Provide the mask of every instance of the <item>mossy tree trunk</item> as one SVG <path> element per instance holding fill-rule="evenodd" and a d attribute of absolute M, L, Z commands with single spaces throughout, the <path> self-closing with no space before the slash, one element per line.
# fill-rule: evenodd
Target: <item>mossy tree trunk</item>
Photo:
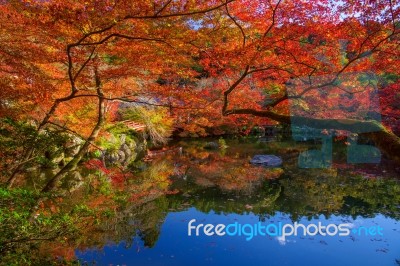
<path fill-rule="evenodd" d="M 99 133 L 102 127 L 104 122 L 105 108 L 105 101 L 101 85 L 101 82 L 96 68 L 95 71 L 95 78 L 97 91 L 98 101 L 98 116 L 96 124 L 93 129 L 90 135 L 86 140 L 72 160 L 70 161 L 59 171 L 50 179 L 42 190 L 42 192 L 48 192 L 55 189 L 60 181 L 64 178 L 66 174 L 75 169 L 81 161 L 86 153 L 87 153 L 91 143 L 95 140 Z"/>

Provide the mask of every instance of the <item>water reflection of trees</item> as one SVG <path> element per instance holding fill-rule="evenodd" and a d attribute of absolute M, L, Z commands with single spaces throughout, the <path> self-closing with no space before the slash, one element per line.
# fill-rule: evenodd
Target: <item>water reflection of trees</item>
<path fill-rule="evenodd" d="M 223 191 L 217 188 L 207 189 L 200 187 L 192 191 L 189 198 L 185 193 L 168 197 L 173 207 L 186 202 L 200 211 L 207 213 L 211 211 L 218 213 L 241 213 L 251 212 L 261 217 L 272 216 L 278 212 L 288 213 L 294 221 L 304 217 L 311 218 L 322 214 L 328 217 L 332 215 L 343 215 L 369 217 L 380 214 L 400 220 L 400 183 L 394 180 L 370 180 L 355 176 L 328 176 L 321 178 L 318 174 L 305 176 L 300 174 L 295 177 L 288 177 L 272 181 L 267 181 L 252 195 L 243 195 L 232 192 Z"/>
<path fill-rule="evenodd" d="M 137 236 L 141 237 L 145 245 L 150 247 L 154 245 L 158 238 L 160 228 L 168 212 L 180 212 L 193 207 L 204 213 L 228 214 L 232 213 L 241 214 L 252 213 L 258 215 L 261 221 L 278 213 L 287 213 L 294 221 L 305 217 L 309 219 L 323 215 L 328 218 L 333 215 L 372 217 L 378 214 L 382 214 L 400 220 L 400 184 L 398 180 L 378 177 L 365 178 L 349 169 L 298 169 L 294 163 L 287 164 L 281 169 L 271 169 L 255 167 L 248 164 L 248 158 L 258 150 L 247 149 L 243 146 L 240 150 L 245 151 L 245 155 L 232 152 L 205 151 L 200 145 L 189 145 L 182 156 L 173 155 L 164 157 L 161 161 L 154 161 L 157 171 L 149 169 L 154 174 L 146 176 L 157 176 L 156 171 L 160 172 L 161 179 L 168 183 L 168 190 L 176 193 L 159 195 L 151 200 L 130 210 L 130 224 L 135 225 Z M 284 147 L 293 150 L 293 147 Z M 170 178 L 165 177 L 170 174 Z"/>
<path fill-rule="evenodd" d="M 206 213 L 227 214 L 241 214 L 252 213 L 258 215 L 261 220 L 272 217 L 278 213 L 288 214 L 294 221 L 305 217 L 309 219 L 323 215 L 328 218 L 332 215 L 370 217 L 380 214 L 396 219 L 400 219 L 400 185 L 397 180 L 389 179 L 367 179 L 355 174 L 345 173 L 338 174 L 337 170 L 332 169 L 320 170 L 294 171 L 290 176 L 286 176 L 273 180 L 263 180 L 259 186 L 250 194 L 245 191 L 237 190 L 228 190 L 215 184 L 214 186 L 198 184 L 195 178 L 188 176 L 185 181 L 177 177 L 171 181 L 170 190 L 179 191 L 177 194 L 163 195 L 150 201 L 123 212 L 129 219 L 123 222 L 119 226 L 115 227 L 116 231 L 129 232 L 123 227 L 127 224 L 133 227 L 130 234 L 113 239 L 116 243 L 123 240 L 127 243 L 134 236 L 139 236 L 143 241 L 145 246 L 152 247 L 158 239 L 160 228 L 164 221 L 167 213 L 184 211 L 194 207 L 199 211 Z"/>
<path fill-rule="evenodd" d="M 372 178 L 365 178 L 349 169 L 298 169 L 294 163 L 286 163 L 282 168 L 276 169 L 259 168 L 248 164 L 248 158 L 257 150 L 244 149 L 245 155 L 230 151 L 222 154 L 218 151 L 205 152 L 200 146 L 193 146 L 191 150 L 187 148 L 182 156 L 172 155 L 154 160 L 133 176 L 114 186 L 110 184 L 104 190 L 109 192 L 104 195 L 77 192 L 70 198 L 77 202 L 83 202 L 96 212 L 108 211 L 109 215 L 97 215 L 97 220 L 82 228 L 66 241 L 57 239 L 51 243 L 40 243 L 39 252 L 72 258 L 74 250 L 101 249 L 106 245 L 124 243 L 127 248 L 144 246 L 153 247 L 159 239 L 162 225 L 170 212 L 179 212 L 194 208 L 201 212 L 221 214 L 241 214 L 254 213 L 261 220 L 267 219 L 281 213 L 287 214 L 294 220 L 317 217 L 324 215 L 328 218 L 332 215 L 372 217 L 379 214 L 400 220 L 400 184 L 398 180 L 378 177 Z M 20 250 L 29 250 L 30 242 Z M 273 152 L 279 154 L 279 150 Z"/>

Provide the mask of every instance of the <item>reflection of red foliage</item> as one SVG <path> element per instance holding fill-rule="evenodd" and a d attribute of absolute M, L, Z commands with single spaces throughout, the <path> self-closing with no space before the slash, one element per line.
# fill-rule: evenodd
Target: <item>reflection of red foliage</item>
<path fill-rule="evenodd" d="M 149 195 L 150 192 L 148 191 L 142 191 L 144 192 L 137 193 L 132 195 L 129 200 L 130 201 L 134 202 L 139 200 Z"/>
<path fill-rule="evenodd" d="M 71 261 L 75 259 L 75 251 L 74 247 L 68 246 L 67 244 L 53 243 L 47 243 L 47 245 L 42 245 L 40 251 L 44 254 L 52 254 L 52 255 L 54 259 L 61 258 L 65 259 L 67 261 Z"/>
<path fill-rule="evenodd" d="M 118 168 L 114 168 L 108 169 L 101 160 L 97 159 L 92 159 L 88 161 L 83 165 L 88 169 L 95 170 L 99 170 L 103 173 L 110 178 L 113 184 L 118 184 L 120 185 L 124 183 L 124 182 L 127 178 L 131 178 L 133 176 L 132 174 L 128 172 L 124 172 L 123 170 Z"/>
<path fill-rule="evenodd" d="M 102 161 L 98 159 L 92 159 L 83 164 L 88 169 L 95 170 L 99 170 L 106 174 L 109 174 L 110 172 L 106 167 Z"/>
<path fill-rule="evenodd" d="M 133 194 L 132 195 L 129 200 L 129 201 L 134 202 L 142 202 L 152 198 L 161 196 L 165 194 L 165 192 L 163 192 L 158 189 L 151 189 L 144 191 Z"/>
<path fill-rule="evenodd" d="M 342 135 L 338 135 L 340 136 L 336 135 L 335 134 L 334 141 L 338 142 L 341 141 L 342 141 L 348 138 L 346 137 L 348 136 Z"/>
<path fill-rule="evenodd" d="M 180 191 L 176 189 L 172 190 L 170 190 L 165 192 L 165 194 L 170 195 L 178 194 Z"/>

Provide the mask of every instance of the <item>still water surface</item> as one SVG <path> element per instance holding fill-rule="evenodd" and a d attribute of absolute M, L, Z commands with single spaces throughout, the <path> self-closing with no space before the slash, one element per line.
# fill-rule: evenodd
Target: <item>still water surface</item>
<path fill-rule="evenodd" d="M 119 219 L 104 231 L 116 230 L 113 234 L 106 235 L 107 245 L 75 250 L 75 254 L 82 263 L 101 265 L 242 265 L 250 264 L 275 265 L 400 265 L 400 185 L 395 166 L 384 162 L 379 165 L 347 165 L 344 147 L 334 147 L 334 164 L 329 169 L 301 169 L 296 166 L 299 152 L 319 146 L 317 144 L 295 143 L 291 141 L 260 142 L 255 140 L 248 144 L 234 140 L 228 142 L 229 149 L 212 151 L 203 149 L 204 141 L 188 141 L 175 143 L 183 148 L 183 154 L 170 154 L 154 159 L 144 172 L 154 176 L 168 175 L 170 181 L 167 185 L 172 193 L 156 195 L 143 203 L 124 210 Z M 320 234 L 313 236 L 289 236 L 285 237 L 256 235 L 250 240 L 246 240 L 246 236 L 208 236 L 204 234 L 188 236 L 188 222 L 196 218 L 195 224 L 256 224 L 260 222 L 265 225 L 272 223 L 292 224 L 296 223 L 309 224 L 348 224 L 351 229 L 366 227 L 382 228 L 383 235 L 352 231 L 346 236 L 324 236 Z M 274 154 L 282 157 L 284 162 L 280 169 L 269 169 L 251 166 L 247 162 L 254 154 Z"/>

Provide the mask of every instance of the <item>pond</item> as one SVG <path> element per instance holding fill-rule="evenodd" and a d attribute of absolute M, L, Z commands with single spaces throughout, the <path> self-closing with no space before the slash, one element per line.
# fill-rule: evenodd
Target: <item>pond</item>
<path fill-rule="evenodd" d="M 252 264 L 275 265 L 400 265 L 400 188 L 398 168 L 383 160 L 380 164 L 363 164 L 349 165 L 346 161 L 346 147 L 339 143 L 333 146 L 333 166 L 325 169 L 300 169 L 297 164 L 299 152 L 318 147 L 318 143 L 297 143 L 290 140 L 267 141 L 259 138 L 247 141 L 227 140 L 228 148 L 215 150 L 203 149 L 207 140 L 178 141 L 173 144 L 183 152 L 166 152 L 153 157 L 148 163 L 137 166 L 137 177 L 118 181 L 122 191 L 131 195 L 129 200 L 117 208 L 112 218 L 100 221 L 99 228 L 84 236 L 85 240 L 75 245 L 74 255 L 83 265 L 237 265 Z M 250 165 L 249 161 L 255 154 L 271 154 L 279 156 L 284 160 L 281 168 L 266 168 Z M 297 235 L 292 231 L 297 224 Z M 209 223 L 208 231 L 204 228 Z M 221 229 L 218 234 L 217 225 Z"/>

